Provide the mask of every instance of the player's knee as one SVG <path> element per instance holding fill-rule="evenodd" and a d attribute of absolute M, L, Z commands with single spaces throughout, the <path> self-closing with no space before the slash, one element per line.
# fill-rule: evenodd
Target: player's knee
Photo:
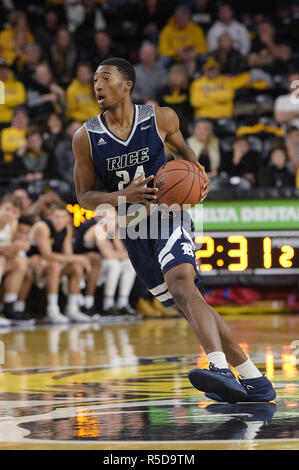
<path fill-rule="evenodd" d="M 71 266 L 71 276 L 76 277 L 81 277 L 83 273 L 83 267 L 81 265 L 73 263 Z"/>
<path fill-rule="evenodd" d="M 101 255 L 93 251 L 89 257 L 92 265 L 95 266 L 100 266 L 102 263 L 102 259 Z"/>
<path fill-rule="evenodd" d="M 49 262 L 47 267 L 50 274 L 53 275 L 59 275 L 61 268 L 59 263 L 54 261 L 50 262 Z"/>
<path fill-rule="evenodd" d="M 168 285 L 168 289 L 174 300 L 176 304 L 182 307 L 185 304 L 186 300 L 187 292 L 188 292 L 186 283 L 184 279 L 177 277 L 179 278 L 174 278 L 170 284 Z"/>
<path fill-rule="evenodd" d="M 168 285 L 168 289 L 178 307 L 184 310 L 190 300 L 190 298 L 198 293 L 193 281 L 193 280 L 188 277 L 182 276 L 177 276 L 171 280 L 171 281 Z"/>
<path fill-rule="evenodd" d="M 16 257 L 14 261 L 14 269 L 26 273 L 28 266 L 28 262 L 27 258 L 19 256 L 20 257 Z"/>

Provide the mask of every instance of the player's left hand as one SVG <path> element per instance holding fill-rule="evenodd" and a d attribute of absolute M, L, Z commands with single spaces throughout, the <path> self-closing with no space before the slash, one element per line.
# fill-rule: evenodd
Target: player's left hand
<path fill-rule="evenodd" d="M 202 203 L 203 201 L 207 196 L 210 189 L 210 180 L 205 171 L 205 168 L 198 162 L 196 162 L 196 164 L 199 168 L 203 178 L 204 183 L 203 184 L 203 192 L 200 199 L 199 203 Z"/>

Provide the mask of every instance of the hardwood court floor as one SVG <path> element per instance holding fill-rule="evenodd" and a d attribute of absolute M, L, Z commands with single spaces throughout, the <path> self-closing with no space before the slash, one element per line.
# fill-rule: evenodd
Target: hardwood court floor
<path fill-rule="evenodd" d="M 299 345 L 299 315 L 266 315 L 253 315 L 225 316 L 247 353 L 275 384 L 277 395 L 275 402 L 263 404 L 220 404 L 207 399 L 191 386 L 186 376 L 188 371 L 196 365 L 206 366 L 204 354 L 187 322 L 183 319 L 160 319 L 105 325 L 94 324 L 57 327 L 36 326 L 29 329 L 0 330 L 0 339 L 4 348 L 4 362 L 0 367 L 0 449 L 233 449 L 299 449 L 299 394 L 298 375 Z"/>

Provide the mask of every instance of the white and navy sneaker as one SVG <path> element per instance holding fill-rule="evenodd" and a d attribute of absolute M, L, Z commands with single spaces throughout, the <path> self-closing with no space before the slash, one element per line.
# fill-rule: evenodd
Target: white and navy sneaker
<path fill-rule="evenodd" d="M 246 401 L 247 392 L 243 385 L 237 379 L 230 369 L 226 368 L 221 369 L 216 367 L 213 363 L 210 363 L 209 369 L 192 369 L 188 374 L 189 382 L 197 389 L 208 394 L 216 394 L 221 397 L 222 401 L 233 403 L 241 401 Z"/>
<path fill-rule="evenodd" d="M 240 375 L 239 380 L 241 384 L 247 392 L 247 397 L 243 400 L 238 400 L 245 402 L 268 402 L 274 400 L 276 396 L 276 393 L 274 389 L 272 384 L 265 375 L 259 377 L 250 379 L 244 379 Z M 214 393 L 206 393 L 206 397 L 216 401 L 222 402 L 224 401 L 220 394 Z"/>

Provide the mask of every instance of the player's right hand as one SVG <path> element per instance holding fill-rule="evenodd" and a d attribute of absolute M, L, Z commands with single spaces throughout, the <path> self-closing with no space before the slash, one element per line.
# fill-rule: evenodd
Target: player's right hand
<path fill-rule="evenodd" d="M 83 255 L 77 255 L 76 258 L 76 262 L 81 265 L 82 268 L 88 273 L 90 273 L 91 269 L 91 264 L 90 259 Z"/>
<path fill-rule="evenodd" d="M 151 202 L 155 202 L 157 198 L 156 193 L 158 190 L 158 188 L 151 188 L 147 187 L 147 184 L 154 179 L 154 174 L 145 179 L 145 175 L 143 172 L 139 177 L 135 179 L 122 191 L 122 195 L 126 197 L 126 201 L 130 203 L 141 203 L 148 204 Z"/>

